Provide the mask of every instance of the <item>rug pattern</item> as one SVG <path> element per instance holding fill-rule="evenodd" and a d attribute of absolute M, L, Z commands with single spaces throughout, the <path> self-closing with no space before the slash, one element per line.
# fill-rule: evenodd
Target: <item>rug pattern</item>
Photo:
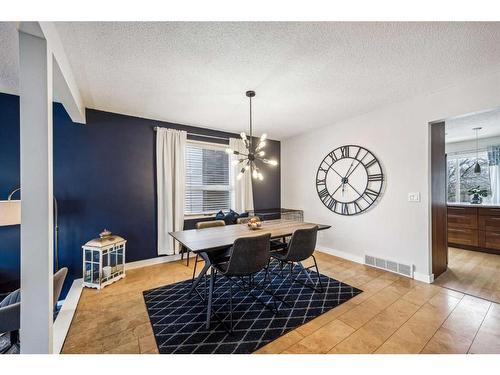
<path fill-rule="evenodd" d="M 279 314 L 275 314 L 256 300 L 246 291 L 233 286 L 234 327 L 232 333 L 228 333 L 219 320 L 213 317 L 210 330 L 205 329 L 206 305 L 196 293 L 188 297 L 191 280 L 179 282 L 143 292 L 145 302 L 159 351 L 163 354 L 186 353 L 224 354 L 235 353 L 247 354 L 252 352 L 292 330 L 343 303 L 362 292 L 356 288 L 320 274 L 324 289 L 323 293 L 312 290 L 296 282 L 292 283 L 291 277 L 296 278 L 299 271 L 298 265 L 294 267 L 292 277 L 288 270 L 281 275 L 278 262 L 273 262 L 270 267 L 272 272 L 268 276 L 272 281 L 269 287 L 278 296 L 288 302 L 291 307 L 281 304 L 279 308 Z M 229 306 L 228 302 L 230 281 L 218 275 L 214 289 L 213 308 L 221 318 L 228 318 Z M 251 293 L 265 303 L 272 307 L 272 298 L 262 290 L 254 289 Z M 263 271 L 254 276 L 254 283 L 260 283 L 264 277 Z M 308 281 L 302 272 L 297 278 L 303 282 Z M 318 273 L 311 272 L 312 280 L 317 282 Z M 203 293 L 204 283 L 200 283 L 198 290 Z"/>

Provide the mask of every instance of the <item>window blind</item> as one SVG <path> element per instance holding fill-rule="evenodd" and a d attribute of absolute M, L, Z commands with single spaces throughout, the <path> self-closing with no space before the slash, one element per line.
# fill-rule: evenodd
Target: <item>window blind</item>
<path fill-rule="evenodd" d="M 186 187 L 185 210 L 186 214 L 214 213 L 220 210 L 229 210 L 231 203 L 230 164 L 230 159 L 223 146 L 192 142 L 188 142 L 186 149 Z"/>

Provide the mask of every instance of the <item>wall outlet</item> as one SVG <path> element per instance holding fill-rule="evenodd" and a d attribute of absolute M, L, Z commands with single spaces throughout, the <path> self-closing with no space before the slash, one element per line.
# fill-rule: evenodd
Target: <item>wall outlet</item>
<path fill-rule="evenodd" d="M 408 194 L 408 201 L 411 202 L 420 202 L 420 193 L 418 192 L 411 192 L 409 193 Z"/>

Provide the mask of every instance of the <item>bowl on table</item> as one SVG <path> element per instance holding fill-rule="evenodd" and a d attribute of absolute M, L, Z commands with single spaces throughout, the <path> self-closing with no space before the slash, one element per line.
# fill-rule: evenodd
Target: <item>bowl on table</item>
<path fill-rule="evenodd" d="M 250 228 L 248 229 L 255 230 L 260 229 L 262 226 L 262 222 L 259 220 L 255 218 L 252 218 L 248 221 L 247 226 Z"/>

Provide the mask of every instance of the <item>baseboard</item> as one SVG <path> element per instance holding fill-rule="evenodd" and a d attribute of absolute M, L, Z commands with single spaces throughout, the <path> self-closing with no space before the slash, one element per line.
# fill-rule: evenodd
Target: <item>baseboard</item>
<path fill-rule="evenodd" d="M 352 261 L 358 263 L 364 264 L 364 259 L 362 256 L 358 256 L 347 252 L 345 252 L 327 247 L 321 246 L 316 246 L 316 249 L 327 254 L 335 256 Z"/>
<path fill-rule="evenodd" d="M 144 267 L 158 264 L 171 262 L 180 260 L 182 255 L 178 254 L 174 254 L 176 255 L 168 255 L 142 260 L 131 262 L 127 262 L 125 265 L 125 270 L 127 270 Z M 194 254 L 190 252 L 190 256 L 194 256 Z"/>
<path fill-rule="evenodd" d="M 61 308 L 53 325 L 53 353 L 57 354 L 61 352 L 66 337 L 68 332 L 80 298 L 83 288 L 83 279 L 81 278 L 73 281 L 72 285 L 65 299 L 62 304 Z"/>
<path fill-rule="evenodd" d="M 431 284 L 434 280 L 434 276 L 433 274 L 429 275 L 420 273 L 414 272 L 414 278 L 415 280 Z"/>
<path fill-rule="evenodd" d="M 364 257 L 345 252 L 327 247 L 321 246 L 317 246 L 316 249 L 327 254 L 335 256 L 355 262 L 361 264 L 365 264 Z M 434 274 L 428 275 L 416 272 L 414 272 L 413 277 L 415 280 L 427 283 L 432 283 L 434 280 Z"/>

